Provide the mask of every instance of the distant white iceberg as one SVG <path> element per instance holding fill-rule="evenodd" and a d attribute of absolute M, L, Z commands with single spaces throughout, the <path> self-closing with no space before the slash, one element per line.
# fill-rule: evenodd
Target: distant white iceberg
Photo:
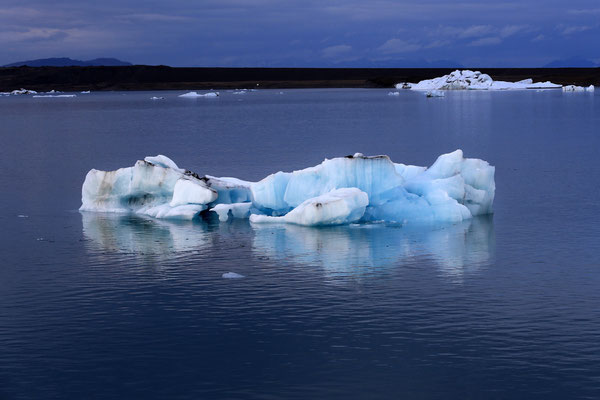
<path fill-rule="evenodd" d="M 189 92 L 178 96 L 178 97 L 187 98 L 199 98 L 203 97 L 208 98 L 214 98 L 219 96 L 219 92 L 210 92 L 202 94 L 196 93 L 198 92 L 192 91 L 194 92 Z"/>
<path fill-rule="evenodd" d="M 482 160 L 464 158 L 461 149 L 439 157 L 430 168 L 393 163 L 387 156 L 366 157 L 359 153 L 341 158 L 327 159 L 319 165 L 290 173 L 280 172 L 270 175 L 258 182 L 250 182 L 233 178 L 201 177 L 194 173 L 180 168 L 166 156 L 147 157 L 132 167 L 107 172 L 93 169 L 87 175 L 82 188 L 82 211 L 119 212 L 131 212 L 156 218 L 193 219 L 206 210 L 215 212 L 222 222 L 231 218 L 249 218 L 252 223 L 287 223 L 312 226 L 382 221 L 391 223 L 408 224 L 460 222 L 473 216 L 491 213 L 495 194 L 494 167 Z"/>
<path fill-rule="evenodd" d="M 81 91 L 81 94 L 89 94 L 92 92 L 89 90 L 85 91 Z"/>
<path fill-rule="evenodd" d="M 588 86 L 590 87 L 585 87 L 574 85 L 565 85 L 567 86 L 563 86 L 562 90 L 565 92 L 594 92 L 595 89 L 593 85 Z"/>
<path fill-rule="evenodd" d="M 450 74 L 440 77 L 421 81 L 417 83 L 399 83 L 394 86 L 398 89 L 405 89 L 426 91 L 441 90 L 511 90 L 534 89 L 541 89 L 560 88 L 563 86 L 549 82 L 533 82 L 532 79 L 527 79 L 516 82 L 494 81 L 490 76 L 479 71 L 463 70 L 456 70 Z"/>
<path fill-rule="evenodd" d="M 25 89 L 21 88 L 21 89 L 10 91 L 12 92 L 8 92 L 8 94 L 15 95 L 20 95 L 35 94 L 39 93 L 37 91 Z"/>
<path fill-rule="evenodd" d="M 399 92 L 395 91 L 390 91 L 392 92 L 388 92 L 388 96 L 399 96 L 400 94 Z"/>

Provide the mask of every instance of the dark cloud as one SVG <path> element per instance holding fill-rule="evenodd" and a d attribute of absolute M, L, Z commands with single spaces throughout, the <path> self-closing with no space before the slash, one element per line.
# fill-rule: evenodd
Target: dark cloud
<path fill-rule="evenodd" d="M 83 59 L 105 56 L 116 57 L 136 63 L 183 65 L 232 66 L 320 66 L 347 64 L 370 65 L 382 59 L 454 60 L 464 65 L 489 66 L 537 66 L 552 60 L 576 55 L 592 59 L 600 59 L 598 0 L 530 0 L 499 2 L 495 0 L 464 1 L 430 0 L 395 1 L 391 0 L 170 0 L 105 0 L 101 2 L 81 0 L 3 0 L 0 10 L 0 64 L 26 59 L 61 56 Z"/>

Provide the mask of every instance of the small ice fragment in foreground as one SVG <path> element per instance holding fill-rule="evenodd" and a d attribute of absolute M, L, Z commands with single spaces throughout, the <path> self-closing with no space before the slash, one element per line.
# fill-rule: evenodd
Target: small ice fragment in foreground
<path fill-rule="evenodd" d="M 388 92 L 388 96 L 398 96 L 401 94 L 398 92 Z"/>
<path fill-rule="evenodd" d="M 198 98 L 202 97 L 211 98 L 215 98 L 219 96 L 219 92 L 209 92 L 204 94 L 200 94 L 194 91 L 193 92 L 189 92 L 178 96 L 178 97 L 187 98 Z"/>
<path fill-rule="evenodd" d="M 82 91 L 81 94 L 89 94 L 92 92 L 89 90 L 85 91 Z"/>
<path fill-rule="evenodd" d="M 439 90 L 432 90 L 426 92 L 426 97 L 430 98 L 435 97 L 444 97 L 445 95 L 443 91 Z"/>
<path fill-rule="evenodd" d="M 28 215 L 18 214 L 20 215 L 17 215 L 18 218 L 28 218 Z"/>
<path fill-rule="evenodd" d="M 246 276 L 233 272 L 227 272 L 222 275 L 222 278 L 229 279 L 236 279 L 243 278 Z"/>
<path fill-rule="evenodd" d="M 149 99 L 153 100 L 164 100 L 164 97 L 160 97 L 154 96 Z"/>

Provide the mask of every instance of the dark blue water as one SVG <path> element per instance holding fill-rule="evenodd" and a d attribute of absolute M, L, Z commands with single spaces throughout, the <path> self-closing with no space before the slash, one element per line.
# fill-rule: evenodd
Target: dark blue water
<path fill-rule="evenodd" d="M 549 91 L 448 93 L 444 99 L 427 99 L 419 93 L 404 92 L 398 97 L 387 96 L 387 90 L 287 90 L 250 92 L 242 96 L 224 92 L 219 99 L 178 99 L 175 92 L 94 93 L 71 98 L 0 97 L 0 399 L 154 398 L 159 399 L 399 398 L 422 399 L 590 399 L 600 397 L 600 101 L 598 95 Z M 373 225 L 320 229 L 297 227 L 252 227 L 246 221 L 175 223 L 126 216 L 78 213 L 81 184 L 89 168 L 110 169 L 128 166 L 147 155 L 166 154 L 181 166 L 203 174 L 257 180 L 276 170 L 294 170 L 319 163 L 323 158 L 356 153 L 389 154 L 394 161 L 428 166 L 438 155 L 461 147 L 468 157 L 483 158 L 496 166 L 495 215 L 432 231 Z M 228 270 L 245 275 L 244 279 L 221 279 Z M 163 101 L 149 101 L 153 95 L 165 96 Z"/>

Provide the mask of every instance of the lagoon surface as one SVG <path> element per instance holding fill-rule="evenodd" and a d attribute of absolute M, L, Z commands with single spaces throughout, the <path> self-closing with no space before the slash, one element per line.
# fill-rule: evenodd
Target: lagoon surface
<path fill-rule="evenodd" d="M 591 93 L 564 93 L 560 90 L 501 92 L 448 92 L 445 98 L 428 99 L 421 93 L 406 91 L 395 97 L 380 89 L 261 90 L 240 95 L 222 91 L 219 98 L 182 99 L 179 92 L 113 92 L 81 94 L 74 98 L 0 97 L 0 388 L 0 399 L 77 399 L 81 398 L 208 399 L 404 398 L 411 399 L 589 399 L 600 397 L 600 95 Z M 247 221 L 178 223 L 128 216 L 78 212 L 84 175 L 92 168 L 108 170 L 132 165 L 147 155 L 166 154 L 182 167 L 204 174 L 258 180 L 277 170 L 291 171 L 320 163 L 323 159 L 361 152 L 366 155 L 387 154 L 396 162 L 429 166 L 438 155 L 462 148 L 466 157 L 481 158 L 496 166 L 496 214 L 456 225 L 421 230 L 375 224 L 320 228 L 289 226 L 251 226 Z M 246 276 L 241 279 L 222 279 L 226 271 Z"/>

